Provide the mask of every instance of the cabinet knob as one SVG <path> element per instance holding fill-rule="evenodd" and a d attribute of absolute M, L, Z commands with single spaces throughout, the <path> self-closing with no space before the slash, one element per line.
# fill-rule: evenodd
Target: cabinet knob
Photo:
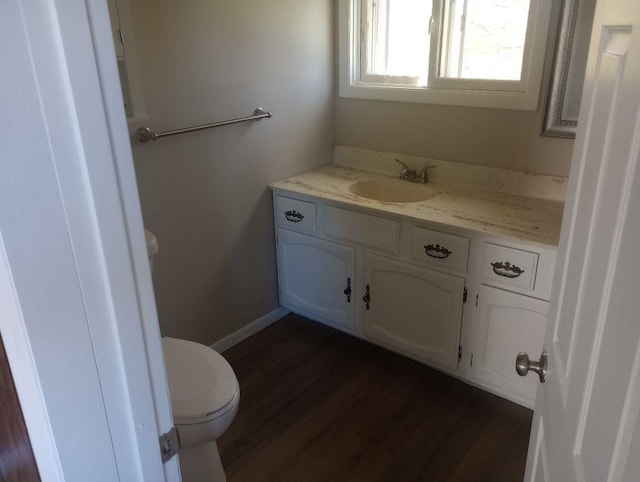
<path fill-rule="evenodd" d="M 364 297 L 361 299 L 365 302 L 365 306 L 366 310 L 369 310 L 370 306 L 370 302 L 371 298 L 370 293 L 370 285 L 367 284 L 366 286 L 365 293 Z"/>
<path fill-rule="evenodd" d="M 347 286 L 345 290 L 342 292 L 346 295 L 347 299 L 347 302 L 350 303 L 351 301 L 351 295 L 352 291 L 351 286 L 351 282 L 350 278 L 347 278 Z"/>
<path fill-rule="evenodd" d="M 543 351 L 539 360 L 535 361 L 531 361 L 527 353 L 522 352 L 517 355 L 516 362 L 516 372 L 523 377 L 527 375 L 530 370 L 538 374 L 541 383 L 545 383 L 547 372 L 547 352 Z"/>

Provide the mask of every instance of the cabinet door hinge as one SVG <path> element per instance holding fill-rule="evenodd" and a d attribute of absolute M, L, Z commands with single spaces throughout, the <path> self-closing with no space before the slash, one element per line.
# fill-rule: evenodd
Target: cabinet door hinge
<path fill-rule="evenodd" d="M 471 354 L 470 357 L 470 365 L 472 368 L 473 364 L 473 360 L 474 354 Z"/>
<path fill-rule="evenodd" d="M 458 367 L 460 363 L 462 359 L 462 357 L 463 351 L 461 346 L 459 345 L 458 350 L 457 361 Z"/>
<path fill-rule="evenodd" d="M 475 306 L 478 306 L 479 294 L 476 295 Z"/>
<path fill-rule="evenodd" d="M 159 441 L 160 449 L 161 453 L 162 463 L 165 463 L 175 456 L 179 451 L 180 445 L 180 441 L 178 432 L 175 426 L 168 432 L 163 434 L 159 437 Z"/>
<path fill-rule="evenodd" d="M 463 294 L 463 303 L 466 303 L 467 301 L 468 292 L 466 287 L 464 287 Z"/>

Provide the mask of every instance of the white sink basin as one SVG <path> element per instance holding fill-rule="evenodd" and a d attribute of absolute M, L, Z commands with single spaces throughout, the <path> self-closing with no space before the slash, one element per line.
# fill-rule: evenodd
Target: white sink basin
<path fill-rule="evenodd" d="M 366 181 L 356 182 L 349 187 L 350 192 L 364 198 L 385 202 L 408 203 L 424 201 L 430 199 L 433 195 L 433 190 L 425 184 L 417 183 L 394 179 L 378 179 Z"/>

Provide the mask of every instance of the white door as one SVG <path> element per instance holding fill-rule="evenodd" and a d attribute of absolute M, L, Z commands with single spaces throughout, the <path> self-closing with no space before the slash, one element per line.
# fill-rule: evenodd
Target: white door
<path fill-rule="evenodd" d="M 637 482 L 640 478 L 640 319 L 638 304 L 640 293 L 640 172 L 638 165 L 640 154 L 640 2 L 636 0 L 599 0 L 597 5 L 567 202 L 546 338 L 548 357 L 548 376 L 538 393 L 529 450 L 525 480 L 538 482 L 619 481 Z"/>
<path fill-rule="evenodd" d="M 162 465 L 158 436 L 173 426 L 168 394 L 128 135 L 126 128 L 106 2 L 99 0 L 56 0 L 27 2 L 4 0 L 0 17 L 0 244 L 0 329 L 42 480 L 89 481 L 179 481 L 176 458 Z"/>

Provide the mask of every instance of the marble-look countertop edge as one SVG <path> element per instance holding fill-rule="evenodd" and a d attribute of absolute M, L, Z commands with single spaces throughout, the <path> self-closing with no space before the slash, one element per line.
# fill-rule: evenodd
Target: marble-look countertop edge
<path fill-rule="evenodd" d="M 558 246 L 563 204 L 556 201 L 520 197 L 502 193 L 496 193 L 466 188 L 462 186 L 433 183 L 428 186 L 434 190 L 434 196 L 427 201 L 415 203 L 400 203 L 384 202 L 363 198 L 349 192 L 348 188 L 353 182 L 389 177 L 355 169 L 329 165 L 269 184 L 270 189 L 313 197 L 338 203 L 344 206 L 352 206 L 370 211 L 395 215 L 415 221 L 423 221 L 468 230 L 477 234 L 502 237 L 518 242 L 532 243 L 546 248 Z"/>

